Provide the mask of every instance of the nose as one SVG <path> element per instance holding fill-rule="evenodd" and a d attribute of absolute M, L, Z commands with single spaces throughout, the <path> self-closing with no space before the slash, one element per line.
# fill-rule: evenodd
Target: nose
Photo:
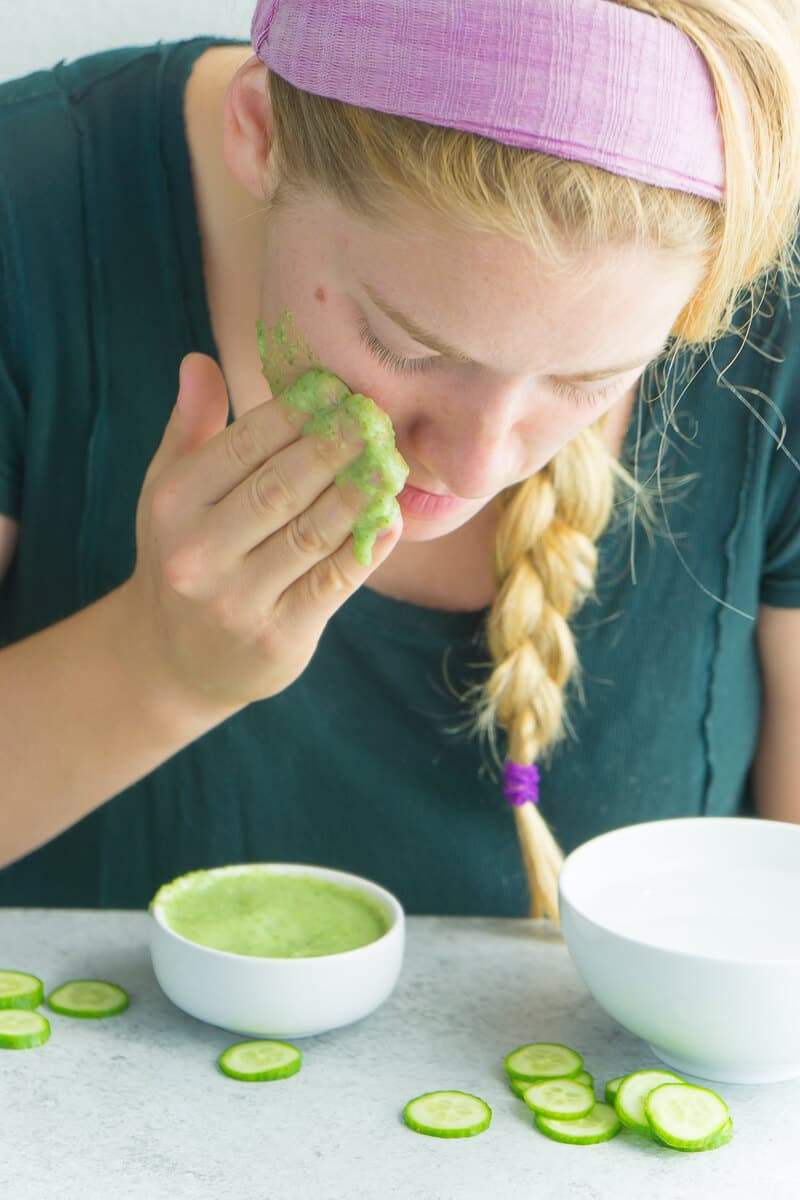
<path fill-rule="evenodd" d="M 430 475 L 452 493 L 464 498 L 482 499 L 494 495 L 520 474 L 522 466 L 522 442 L 517 428 L 522 410 L 522 385 L 504 382 L 488 386 L 478 385 L 460 390 L 458 394 L 428 395 L 423 399 L 420 412 L 412 427 L 410 438 L 414 455 Z"/>

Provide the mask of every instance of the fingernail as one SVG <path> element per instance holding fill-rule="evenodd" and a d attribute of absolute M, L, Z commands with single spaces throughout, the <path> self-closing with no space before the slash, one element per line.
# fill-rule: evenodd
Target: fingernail
<path fill-rule="evenodd" d="M 396 520 L 389 525 L 379 530 L 377 534 L 377 541 L 391 536 L 396 532 L 402 529 L 402 520 Z"/>

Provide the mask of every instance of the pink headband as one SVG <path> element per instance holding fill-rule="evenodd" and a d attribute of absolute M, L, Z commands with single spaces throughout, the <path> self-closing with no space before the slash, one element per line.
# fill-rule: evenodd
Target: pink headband
<path fill-rule="evenodd" d="M 274 72 L 305 91 L 354 105 L 484 135 L 500 142 L 590 164 L 638 180 L 722 201 L 724 194 L 724 153 L 712 78 L 702 53 L 686 35 L 668 22 L 605 0 L 259 0 L 252 24 L 252 42 L 257 56 Z"/>

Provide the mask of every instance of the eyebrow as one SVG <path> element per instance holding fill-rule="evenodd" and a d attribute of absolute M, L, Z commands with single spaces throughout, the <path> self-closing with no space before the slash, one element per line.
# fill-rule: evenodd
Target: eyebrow
<path fill-rule="evenodd" d="M 476 361 L 462 351 L 423 329 L 413 318 L 401 312 L 380 296 L 374 288 L 365 281 L 361 281 L 361 286 L 373 304 L 412 338 L 429 349 L 458 362 L 479 365 Z M 666 341 L 654 350 L 651 354 L 620 365 L 584 372 L 567 373 L 561 377 L 586 382 L 601 380 L 647 365 L 658 357 L 666 347 Z"/>

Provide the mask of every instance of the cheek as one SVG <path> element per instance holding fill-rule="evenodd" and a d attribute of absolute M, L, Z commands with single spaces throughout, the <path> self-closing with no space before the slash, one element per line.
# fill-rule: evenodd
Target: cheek
<path fill-rule="evenodd" d="M 557 402 L 544 405 L 515 431 L 522 441 L 526 451 L 526 469 L 529 474 L 542 468 L 562 448 L 598 419 L 598 412 L 589 406 L 577 405 L 560 398 Z"/>
<path fill-rule="evenodd" d="M 532 441 L 548 446 L 551 455 L 589 427 L 596 426 L 598 433 L 620 431 L 623 437 L 628 427 L 638 391 L 638 382 L 621 393 L 617 391 L 609 398 L 580 402 L 564 397 L 555 397 L 538 411 L 530 426 Z"/>

